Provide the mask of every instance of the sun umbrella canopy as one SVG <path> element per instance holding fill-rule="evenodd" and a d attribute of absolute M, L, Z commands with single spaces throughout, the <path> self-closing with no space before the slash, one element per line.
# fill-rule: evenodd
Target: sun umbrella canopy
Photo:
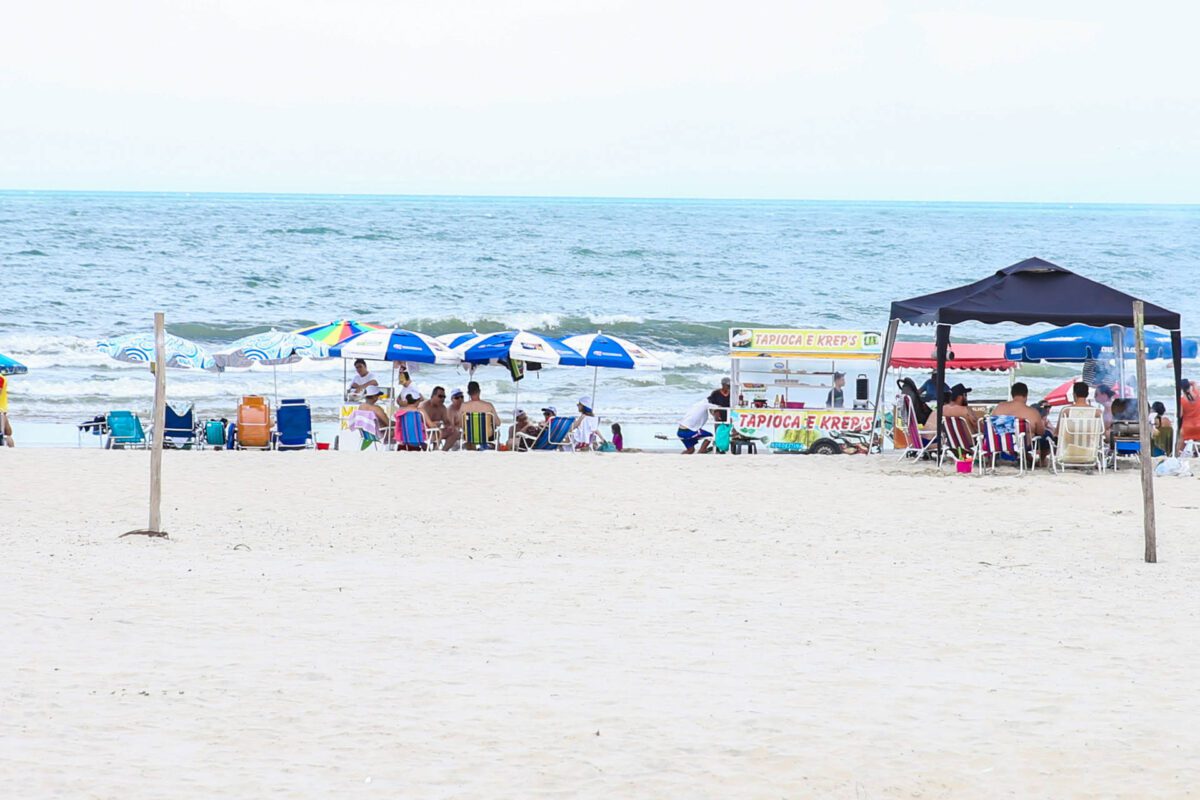
<path fill-rule="evenodd" d="M 464 332 L 450 333 L 437 336 L 436 339 L 440 342 L 451 348 L 456 348 L 465 342 L 480 335 L 477 331 Z"/>
<path fill-rule="evenodd" d="M 1015 361 L 1036 362 L 1042 361 L 1059 362 L 1081 362 L 1088 359 L 1115 358 L 1113 329 L 1109 327 L 1095 327 L 1078 324 L 1064 327 L 1028 336 L 1006 343 L 1005 350 L 1007 357 Z M 1172 357 L 1171 339 L 1169 335 L 1148 329 L 1144 331 L 1148 359 L 1168 359 Z M 1124 353 L 1126 358 L 1134 358 L 1134 330 L 1126 328 L 1124 332 Z M 1196 358 L 1198 347 L 1195 339 L 1183 339 L 1181 358 Z"/>
<path fill-rule="evenodd" d="M 458 364 L 461 360 L 459 354 L 436 339 L 421 333 L 400 329 L 384 329 L 365 332 L 329 349 L 330 354 L 337 357 L 431 364 Z"/>
<path fill-rule="evenodd" d="M 155 338 L 153 333 L 145 333 L 135 332 L 114 337 L 97 343 L 97 348 L 116 360 L 133 363 L 150 363 L 155 361 Z M 213 357 L 201 346 L 184 338 L 167 333 L 165 337 L 165 348 L 164 359 L 168 367 L 176 368 L 216 370 L 218 367 Z"/>
<path fill-rule="evenodd" d="M 598 332 L 597 333 L 572 336 L 562 340 L 564 344 L 583 355 L 586 362 L 586 366 L 638 370 L 662 370 L 662 362 L 657 358 L 633 343 L 621 338 Z"/>
<path fill-rule="evenodd" d="M 223 368 L 230 367 L 249 367 L 257 364 L 269 366 L 294 363 L 306 358 L 320 359 L 329 357 L 329 348 L 313 338 L 291 332 L 269 331 L 244 337 L 231 344 L 229 349 L 214 356 L 217 365 Z"/>
<path fill-rule="evenodd" d="M 310 338 L 328 347 L 338 344 L 352 337 L 370 330 L 382 330 L 385 326 L 348 320 L 339 320 L 322 325 L 295 330 L 294 333 Z"/>
<path fill-rule="evenodd" d="M 17 375 L 26 374 L 28 370 L 26 366 L 7 356 L 0 354 L 0 375 Z"/>
<path fill-rule="evenodd" d="M 586 360 L 582 355 L 558 339 L 523 330 L 511 330 L 497 333 L 479 335 L 460 344 L 456 349 L 465 363 L 480 364 L 501 360 L 531 362 L 543 364 L 571 366 L 586 366 Z"/>

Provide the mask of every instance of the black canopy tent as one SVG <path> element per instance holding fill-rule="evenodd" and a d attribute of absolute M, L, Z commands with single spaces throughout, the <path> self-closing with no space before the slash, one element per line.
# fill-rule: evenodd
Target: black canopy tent
<path fill-rule="evenodd" d="M 1061 326 L 1079 323 L 1096 327 L 1113 325 L 1132 327 L 1134 323 L 1132 305 L 1137 298 L 1086 278 L 1040 258 L 1031 258 L 1000 270 L 985 279 L 963 286 L 892 303 L 885 341 L 875 407 L 876 424 L 883 395 L 886 373 L 899 324 L 936 325 L 936 385 L 943 385 L 951 326 L 964 322 L 1033 324 L 1046 323 Z M 1144 323 L 1170 331 L 1175 382 L 1177 387 L 1182 376 L 1180 315 L 1151 303 L 1144 303 Z M 942 405 L 939 401 L 937 415 L 937 442 L 941 449 Z M 1177 430 L 1180 423 L 1181 405 L 1176 387 Z"/>

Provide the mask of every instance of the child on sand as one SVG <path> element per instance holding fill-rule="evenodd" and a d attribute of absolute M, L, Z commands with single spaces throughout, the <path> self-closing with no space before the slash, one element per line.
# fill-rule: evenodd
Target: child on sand
<path fill-rule="evenodd" d="M 617 452 L 621 452 L 623 449 L 623 439 L 620 423 L 613 423 L 611 426 L 612 437 L 611 442 Z"/>

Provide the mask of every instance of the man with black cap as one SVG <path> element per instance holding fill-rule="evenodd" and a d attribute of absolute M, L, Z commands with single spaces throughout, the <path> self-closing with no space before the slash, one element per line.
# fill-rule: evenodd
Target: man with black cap
<path fill-rule="evenodd" d="M 712 415 L 714 422 L 721 423 L 727 421 L 728 412 L 722 409 L 730 408 L 731 381 L 729 377 L 723 377 L 719 388 L 712 391 L 708 397 L 708 405 L 718 407 L 711 410 Z"/>
<path fill-rule="evenodd" d="M 975 413 L 967 404 L 967 395 L 973 390 L 959 383 L 950 388 L 949 395 L 949 402 L 945 403 L 942 410 L 942 417 L 960 417 L 964 418 L 971 434 L 977 433 L 979 421 Z"/>

